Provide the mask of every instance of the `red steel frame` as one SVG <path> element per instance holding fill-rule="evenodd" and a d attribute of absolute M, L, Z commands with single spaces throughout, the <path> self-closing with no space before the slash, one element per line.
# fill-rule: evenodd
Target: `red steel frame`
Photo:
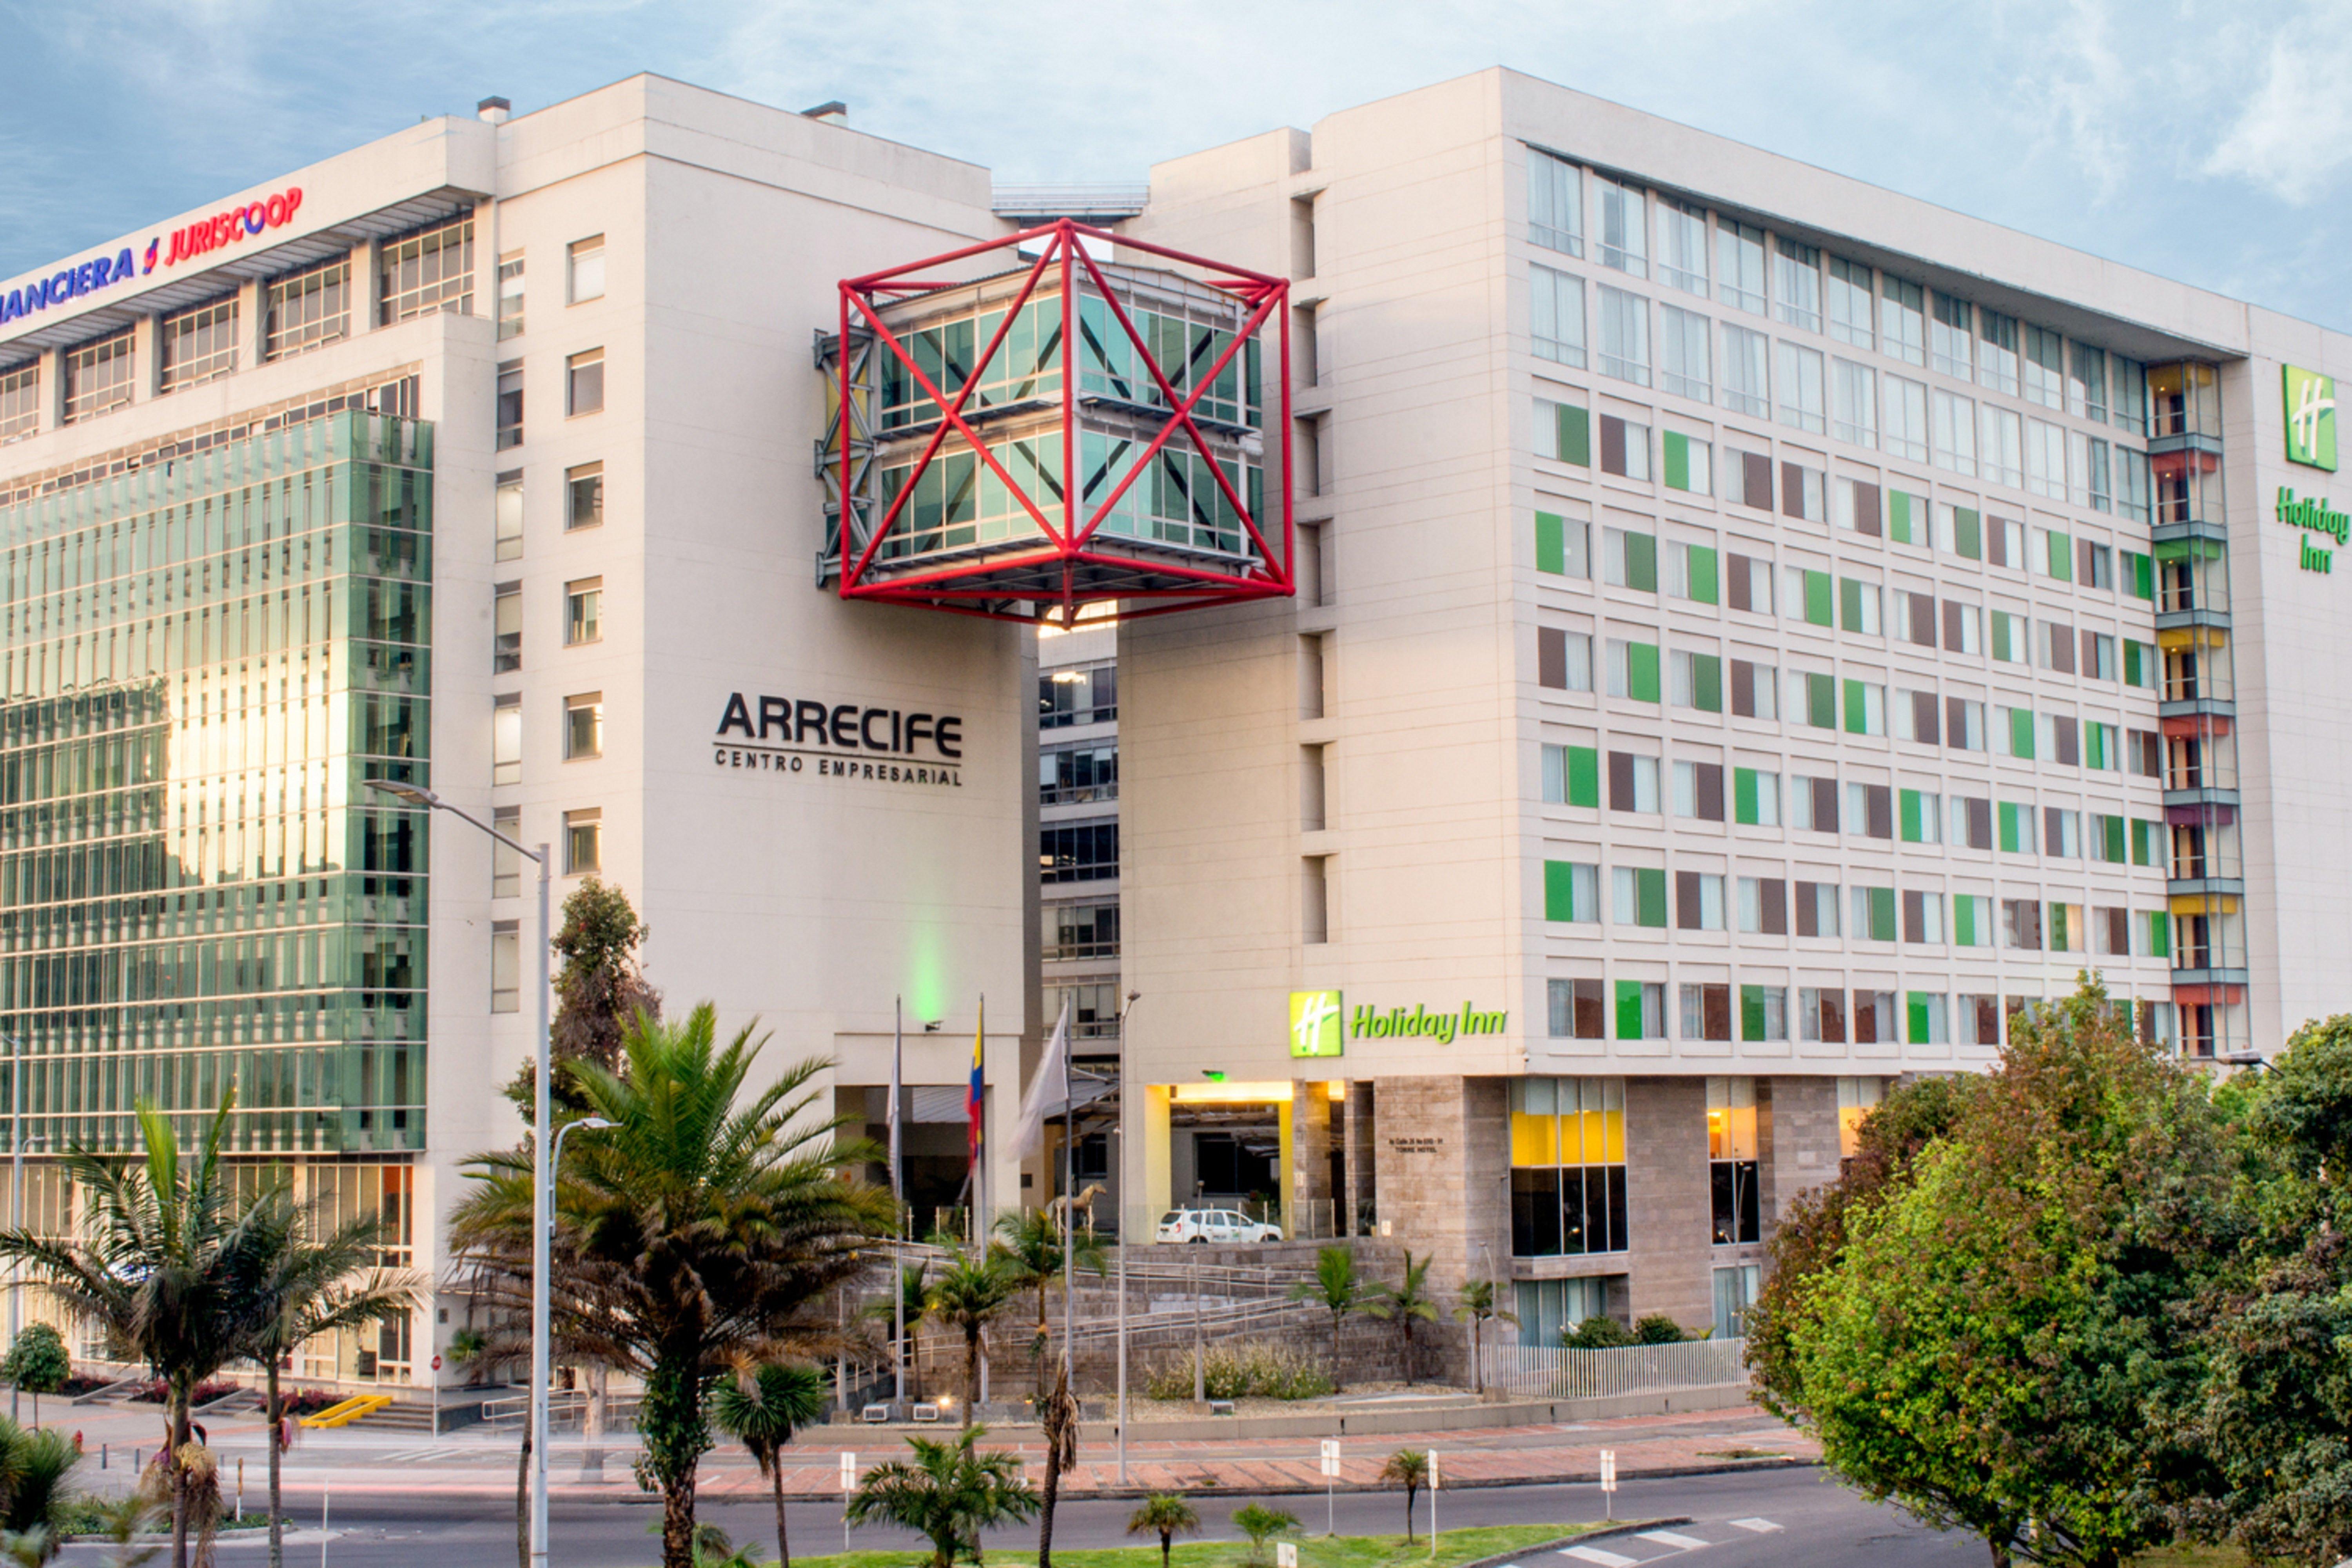
<path fill-rule="evenodd" d="M 1059 595 L 1045 612 L 1069 622 L 1082 605 L 1108 600 L 1158 601 L 1123 614 L 1140 616 L 1296 594 L 1292 561 L 1290 342 L 1286 281 L 1066 219 L 839 283 L 841 342 L 847 344 L 853 311 L 881 350 L 895 357 L 942 412 L 897 499 L 878 520 L 862 551 L 854 545 L 850 442 L 841 439 L 840 596 L 910 604 L 1003 619 L 1029 619 L 996 609 L 988 602 L 1016 598 L 1045 604 L 1034 592 L 991 581 L 1010 571 L 1058 564 Z M 1009 476 L 961 411 L 1021 310 L 1049 271 L 1057 273 L 1061 291 L 1064 466 L 1061 526 Z M 978 458 L 1019 500 L 1045 539 L 1039 547 L 888 576 L 873 575 L 874 557 L 951 429 L 963 437 Z M 1080 267 L 1093 279 L 1172 412 L 1118 487 L 1082 518 L 1078 493 L 1076 274 Z M 1261 565 L 1241 574 L 1129 556 L 1095 544 L 1097 531 L 1129 487 L 1181 428 L 1197 449 L 1258 551 Z M 930 380 L 880 317 L 877 297 L 928 292 L 969 281 L 914 277 L 924 270 L 1042 238 L 1046 242 L 960 392 L 950 398 Z M 1233 343 L 1180 400 L 1080 237 L 1201 268 L 1208 275 L 1196 281 L 1234 296 L 1248 310 Z M 1192 411 L 1207 389 L 1270 317 L 1277 322 L 1279 405 L 1264 491 L 1280 499 L 1282 548 L 1277 555 L 1193 421 Z M 1083 583 L 1081 568 L 1123 569 L 1167 581 L 1164 586 L 1137 587 Z M 853 395 L 850 353 L 839 354 L 839 417 L 846 422 Z"/>

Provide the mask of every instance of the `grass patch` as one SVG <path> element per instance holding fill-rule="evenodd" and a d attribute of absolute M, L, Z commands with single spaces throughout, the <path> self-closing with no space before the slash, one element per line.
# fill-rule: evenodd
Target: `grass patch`
<path fill-rule="evenodd" d="M 2130 1568 L 2243 1568 L 2248 1560 L 2240 1549 L 2231 1546 L 2216 1547 L 2184 1543 L 2158 1549 L 2129 1559 Z"/>
<path fill-rule="evenodd" d="M 1723 1450 L 1697 1452 L 1697 1458 L 1730 1460 L 1740 1460 L 1787 1458 L 1785 1454 L 1780 1451 L 1744 1447 Z"/>
<path fill-rule="evenodd" d="M 1423 1568 L 1432 1562 L 1426 1535 L 1417 1535 L 1409 1546 L 1401 1535 L 1358 1537 L 1296 1536 L 1301 1568 Z M 1449 1568 L 1582 1533 L 1601 1526 L 1587 1524 L 1497 1526 L 1441 1531 L 1435 1562 L 1437 1568 Z M 1097 1549 L 1055 1548 L 1055 1562 L 1071 1568 L 1160 1568 L 1156 1536 L 1145 1546 Z M 920 1568 L 929 1561 L 928 1550 L 911 1549 L 858 1552 L 818 1557 L 794 1552 L 794 1568 Z M 1178 1541 L 1173 1552 L 1173 1568 L 1251 1568 L 1248 1542 Z M 1034 1568 L 1034 1551 L 989 1549 L 985 1554 L 989 1568 Z M 1223 1520 L 1204 1514 L 1204 1527 L 1223 1528 Z"/>

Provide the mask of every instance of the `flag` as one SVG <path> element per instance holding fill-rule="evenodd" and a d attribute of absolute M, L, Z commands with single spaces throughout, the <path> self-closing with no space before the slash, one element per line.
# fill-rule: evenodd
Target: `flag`
<path fill-rule="evenodd" d="M 980 1019 L 975 1034 L 967 1096 L 968 1143 L 970 1157 L 976 1170 L 983 1142 L 984 1088 L 984 997 L 981 1003 Z"/>
<path fill-rule="evenodd" d="M 903 1004 L 894 1004 L 894 1051 L 891 1069 L 887 1116 L 890 1184 L 894 1197 L 903 1200 L 900 1169 L 901 1154 L 901 1120 L 903 1036 L 902 1029 Z"/>
<path fill-rule="evenodd" d="M 1015 1158 L 1026 1158 L 1043 1141 L 1045 1121 L 1049 1117 L 1066 1113 L 1070 1103 L 1069 1063 L 1070 1048 L 1068 1000 L 1066 993 L 1064 1008 L 1042 1055 L 1023 1103 L 1013 1137 Z"/>

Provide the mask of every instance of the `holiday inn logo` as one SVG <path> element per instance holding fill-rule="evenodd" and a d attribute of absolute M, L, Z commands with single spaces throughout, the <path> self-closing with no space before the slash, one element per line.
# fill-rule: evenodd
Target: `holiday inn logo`
<path fill-rule="evenodd" d="M 1290 994 L 1290 1053 L 1293 1058 L 1340 1057 L 1345 1053 L 1342 1024 L 1344 1009 L 1341 991 L 1334 990 L 1297 991 Z"/>
<path fill-rule="evenodd" d="M 2333 377 L 2285 364 L 2284 374 L 2286 458 L 2290 461 L 2333 472 L 2338 466 L 2336 404 Z"/>

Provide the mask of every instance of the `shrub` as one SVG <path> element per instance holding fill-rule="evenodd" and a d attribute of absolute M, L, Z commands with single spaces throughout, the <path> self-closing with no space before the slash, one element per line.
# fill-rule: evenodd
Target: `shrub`
<path fill-rule="evenodd" d="M 1250 1397 L 1293 1400 L 1320 1397 L 1334 1392 L 1335 1385 L 1328 1371 L 1309 1355 L 1294 1348 L 1273 1342 L 1247 1342 L 1239 1344 L 1206 1346 L 1203 1354 L 1203 1385 L 1206 1397 L 1222 1401 Z M 1166 1400 L 1190 1400 L 1193 1390 L 1192 1357 L 1188 1351 L 1162 1357 L 1147 1370 L 1146 1389 L 1151 1398 Z"/>
<path fill-rule="evenodd" d="M 1253 1502 L 1234 1511 L 1231 1522 L 1250 1540 L 1250 1549 L 1245 1561 L 1259 1564 L 1266 1563 L 1265 1543 L 1274 1536 L 1295 1532 L 1299 1529 L 1299 1521 L 1295 1515 Z"/>
<path fill-rule="evenodd" d="M 330 1407 L 347 1397 L 335 1392 L 322 1389 L 301 1389 L 281 1393 L 279 1400 L 281 1416 L 302 1417 Z"/>
<path fill-rule="evenodd" d="M 1685 1330 L 1679 1322 L 1668 1314 L 1650 1314 L 1637 1320 L 1633 1328 L 1633 1342 L 1642 1344 L 1661 1344 L 1683 1342 L 1694 1337 Z"/>
<path fill-rule="evenodd" d="M 1562 1331 L 1560 1343 L 1567 1348 L 1613 1348 L 1635 1343 L 1633 1333 L 1615 1319 L 1597 1313 L 1581 1321 L 1572 1329 Z"/>

